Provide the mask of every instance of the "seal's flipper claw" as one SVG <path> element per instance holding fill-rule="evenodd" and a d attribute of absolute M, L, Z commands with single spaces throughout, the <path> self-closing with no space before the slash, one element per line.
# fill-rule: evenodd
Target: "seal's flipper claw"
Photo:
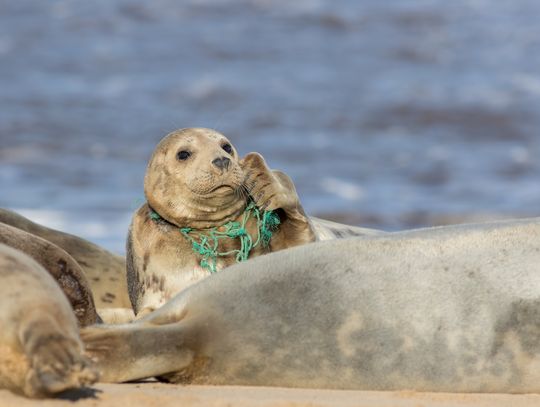
<path fill-rule="evenodd" d="M 30 330 L 26 330 L 22 343 L 30 362 L 30 368 L 27 374 L 24 393 L 31 397 L 40 397 L 53 395 L 66 390 L 78 388 L 95 383 L 98 379 L 98 375 L 92 366 L 90 360 L 83 356 L 81 343 L 76 339 L 68 336 L 51 321 L 44 316 L 43 321 L 29 326 Z"/>

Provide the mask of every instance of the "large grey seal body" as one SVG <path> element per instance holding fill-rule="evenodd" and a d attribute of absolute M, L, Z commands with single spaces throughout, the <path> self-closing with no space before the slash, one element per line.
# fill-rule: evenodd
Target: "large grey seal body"
<path fill-rule="evenodd" d="M 99 314 L 105 322 L 126 322 L 133 318 L 133 314 L 127 288 L 126 271 L 126 264 L 125 259 L 79 237 L 39 225 L 12 211 L 0 208 L 0 222 L 9 225 L 46 240 L 60 247 L 75 259 L 85 273 L 91 288 Z"/>
<path fill-rule="evenodd" d="M 84 357 L 76 320 L 69 303 L 57 284 L 43 267 L 23 253 L 0 243 L 0 387 L 31 397 L 39 397 L 51 395 L 68 389 L 80 387 L 95 382 L 98 376 L 89 366 L 90 362 Z"/>
<path fill-rule="evenodd" d="M 95 323 L 99 320 L 90 286 L 87 279 L 78 263 L 65 251 L 52 243 L 41 238 L 6 224 L 0 223 L 0 244 L 4 244 L 22 252 L 28 255 L 41 265 L 56 281 L 67 297 L 81 326 L 85 326 Z"/>
<path fill-rule="evenodd" d="M 478 392 L 540 392 L 540 219 L 419 230 L 369 238 L 356 238 L 311 244 L 267 255 L 230 267 L 182 292 L 160 309 L 130 325 L 84 328 L 82 336 L 105 381 L 122 381 L 167 374 L 168 380 L 195 383 L 384 390 L 413 389 L 421 391 Z"/>
<path fill-rule="evenodd" d="M 258 242 L 258 225 L 254 217 L 246 217 L 246 208 L 251 200 L 262 210 L 271 210 L 278 214 L 281 222 L 267 246 L 255 245 L 249 254 L 250 258 L 318 240 L 371 234 L 376 232 L 315 219 L 310 219 L 304 212 L 292 181 L 284 172 L 270 169 L 259 153 L 250 153 L 241 159 L 236 150 L 224 135 L 210 129 L 193 128 L 174 131 L 165 137 L 157 146 L 149 162 L 144 181 L 146 201 L 133 216 L 127 243 L 127 280 L 132 305 L 136 314 L 144 315 L 159 307 L 175 294 L 210 275 L 210 271 L 201 266 L 201 255 L 192 249 L 192 243 L 179 231 L 187 227 L 196 234 L 209 234 L 211 228 L 224 228 L 227 223 L 233 221 L 241 223 L 247 219 L 243 229 L 249 234 L 243 238 Z M 241 248 L 241 238 L 220 240 L 216 251 L 229 255 L 217 258 L 214 272 L 236 263 L 237 251 Z"/>

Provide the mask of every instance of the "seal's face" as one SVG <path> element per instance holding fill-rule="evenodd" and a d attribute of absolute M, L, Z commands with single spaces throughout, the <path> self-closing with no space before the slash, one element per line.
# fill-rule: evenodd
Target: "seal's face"
<path fill-rule="evenodd" d="M 145 179 L 145 193 L 150 206 L 170 222 L 183 226 L 201 227 L 199 223 L 205 220 L 218 221 L 233 216 L 245 203 L 245 195 L 241 192 L 244 175 L 235 149 L 226 137 L 216 131 L 200 128 L 191 128 L 175 131 L 166 136 L 157 146 L 147 168 Z"/>
<path fill-rule="evenodd" d="M 193 194 L 210 198 L 215 194 L 226 193 L 237 189 L 241 186 L 243 173 L 238 163 L 237 154 L 231 143 L 222 135 L 211 130 L 190 129 L 173 136 L 173 142 L 169 147 L 166 162 L 172 176 L 177 183 L 183 183 Z"/>

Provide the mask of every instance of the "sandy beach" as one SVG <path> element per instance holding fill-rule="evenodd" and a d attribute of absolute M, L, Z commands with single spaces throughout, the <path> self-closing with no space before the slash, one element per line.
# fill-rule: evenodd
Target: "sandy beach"
<path fill-rule="evenodd" d="M 365 407 L 466 407 L 470 406 L 481 407 L 523 407 L 540 405 L 540 395 L 476 394 L 422 393 L 409 391 L 391 392 L 325 390 L 227 386 L 181 386 L 150 382 L 143 383 L 117 384 L 100 384 L 81 392 L 64 394 L 62 399 L 32 400 L 21 397 L 4 390 L 0 391 L 0 407 L 29 407 L 33 406 L 56 407 L 76 406 L 77 407 L 135 406 L 165 407 L 172 406 L 195 407 L 275 407 L 308 407 L 338 406 Z"/>

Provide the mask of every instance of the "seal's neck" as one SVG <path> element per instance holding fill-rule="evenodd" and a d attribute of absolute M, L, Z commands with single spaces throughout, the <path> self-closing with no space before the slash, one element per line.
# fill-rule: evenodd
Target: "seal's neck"
<path fill-rule="evenodd" d="M 234 194 L 229 195 L 209 198 L 203 197 L 187 200 L 177 199 L 173 202 L 169 201 L 162 205 L 147 198 L 148 205 L 159 217 L 171 224 L 181 228 L 201 229 L 206 229 L 225 224 L 225 223 L 238 220 L 242 215 L 245 210 L 248 203 L 247 199 L 244 195 Z"/>

